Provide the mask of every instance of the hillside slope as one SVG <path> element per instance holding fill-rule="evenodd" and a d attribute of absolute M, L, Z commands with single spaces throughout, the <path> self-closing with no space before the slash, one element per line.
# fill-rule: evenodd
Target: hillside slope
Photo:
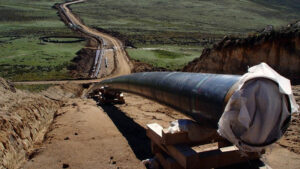
<path fill-rule="evenodd" d="M 295 83 L 299 83 L 300 79 L 300 21 L 279 30 L 275 31 L 270 25 L 258 33 L 245 38 L 229 37 L 226 36 L 223 40 L 213 46 L 214 47 L 205 49 L 200 57 L 194 60 L 184 67 L 182 71 L 193 72 L 225 73 L 232 74 L 242 74 L 246 72 L 248 67 L 258 64 L 261 62 L 265 62 L 281 74 L 292 80 Z"/>
<path fill-rule="evenodd" d="M 174 36 L 177 37 L 182 33 L 187 36 L 192 32 L 196 32 L 204 34 L 216 34 L 243 33 L 252 31 L 267 24 L 278 26 L 286 24 L 300 17 L 300 8 L 298 0 L 278 1 L 280 0 L 245 0 L 241 1 L 231 0 L 224 1 L 214 0 L 164 0 L 166 1 L 156 0 L 151 1 L 143 0 L 127 0 L 121 1 L 99 0 L 89 0 L 88 3 L 83 3 L 72 7 L 73 11 L 80 16 L 86 24 L 118 32 L 129 36 L 151 34 L 165 36 L 164 33 L 177 32 Z"/>

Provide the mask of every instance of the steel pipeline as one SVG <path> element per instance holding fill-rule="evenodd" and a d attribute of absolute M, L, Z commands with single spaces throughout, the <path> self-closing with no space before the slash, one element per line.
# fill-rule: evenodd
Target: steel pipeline
<path fill-rule="evenodd" d="M 105 80 L 96 84 L 94 88 L 105 86 L 113 90 L 118 90 L 136 94 L 158 102 L 166 105 L 191 117 L 196 121 L 216 128 L 218 121 L 222 114 L 227 101 L 232 92 L 232 89 L 241 76 L 235 75 L 212 74 L 196 73 L 172 72 L 147 72 L 143 73 L 137 73 Z"/>

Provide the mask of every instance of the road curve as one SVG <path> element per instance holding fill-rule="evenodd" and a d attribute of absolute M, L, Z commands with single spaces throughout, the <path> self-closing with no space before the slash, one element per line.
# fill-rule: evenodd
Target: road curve
<path fill-rule="evenodd" d="M 19 85 L 25 85 L 46 84 L 69 84 L 67 83 L 81 84 L 94 83 L 99 82 L 107 78 L 115 77 L 117 76 L 130 74 L 131 72 L 130 62 L 128 58 L 122 43 L 121 42 L 121 41 L 116 38 L 104 33 L 100 32 L 97 30 L 89 27 L 80 22 L 80 20 L 76 17 L 75 16 L 68 7 L 68 6 L 73 4 L 85 2 L 87 0 L 75 0 L 77 1 L 73 1 L 61 4 L 60 7 L 63 11 L 65 15 L 72 24 L 79 26 L 82 31 L 88 35 L 100 40 L 100 41 L 104 41 L 109 43 L 112 44 L 113 48 L 115 51 L 115 62 L 116 67 L 114 72 L 110 75 L 105 78 L 98 79 L 84 80 L 71 80 L 49 81 L 35 81 L 17 82 L 13 82 L 14 84 Z"/>

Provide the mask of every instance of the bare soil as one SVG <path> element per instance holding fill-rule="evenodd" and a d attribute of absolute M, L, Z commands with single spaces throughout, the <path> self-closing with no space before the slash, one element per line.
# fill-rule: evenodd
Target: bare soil
<path fill-rule="evenodd" d="M 284 136 L 278 143 L 280 145 L 285 148 L 286 148 L 291 151 L 300 155 L 300 115 L 298 114 L 293 114 L 290 126 Z M 299 106 L 300 104 L 300 85 L 296 86 L 293 86 L 293 92 L 295 97 L 298 104 Z"/>
<path fill-rule="evenodd" d="M 83 168 L 87 169 L 102 168 L 146 168 L 140 161 L 152 157 L 150 146 L 150 141 L 146 135 L 145 128 L 147 123 L 157 122 L 166 127 L 172 121 L 179 118 L 188 118 L 175 111 L 149 100 L 130 94 L 125 94 L 126 104 L 122 105 L 96 105 L 95 101 L 90 99 L 72 98 L 68 99 L 63 106 L 58 112 L 50 129 L 45 138 L 43 145 L 38 148 L 33 156 L 24 164 L 23 168 L 43 168 L 47 169 L 62 168 L 64 164 L 68 164 L 72 168 Z"/>
<path fill-rule="evenodd" d="M 79 98 L 68 100 L 58 113 L 50 130 L 46 136 L 44 144 L 40 147 L 36 156 L 31 158 L 22 168 L 35 169 L 36 168 L 52 169 L 63 168 L 64 165 L 74 169 L 79 168 L 89 169 L 102 168 L 144 168 L 144 167 L 137 158 L 124 136 L 119 131 L 117 127 L 105 112 L 100 108 L 96 104 L 93 100 L 83 100 Z"/>

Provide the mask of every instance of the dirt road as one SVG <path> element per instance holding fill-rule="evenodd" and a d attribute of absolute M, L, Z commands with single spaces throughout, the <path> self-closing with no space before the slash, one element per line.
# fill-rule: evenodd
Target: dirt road
<path fill-rule="evenodd" d="M 68 7 L 69 5 L 77 3 L 81 3 L 85 1 L 83 0 L 77 0 L 79 1 L 75 1 L 67 3 L 62 4 L 61 6 L 65 11 L 66 14 L 69 19 L 70 20 L 77 25 L 78 25 L 85 31 L 89 34 L 94 35 L 92 36 L 100 37 L 107 43 L 111 43 L 116 54 L 116 61 L 118 66 L 117 67 L 115 71 L 111 76 L 111 77 L 115 77 L 116 76 L 130 74 L 131 69 L 129 60 L 122 44 L 119 40 L 107 34 L 103 33 L 102 33 L 83 24 L 78 20 L 70 10 Z"/>
<path fill-rule="evenodd" d="M 99 41 L 103 41 L 106 45 L 104 45 L 102 50 L 106 50 L 107 46 L 111 47 L 114 51 L 115 55 L 114 60 L 116 66 L 112 74 L 108 75 L 107 78 L 110 77 L 114 77 L 122 75 L 130 74 L 131 72 L 131 64 L 129 59 L 128 58 L 122 43 L 116 38 L 104 33 L 100 32 L 85 25 L 74 15 L 68 7 L 70 5 L 78 3 L 82 3 L 86 1 L 84 0 L 76 0 L 78 1 L 74 1 L 62 4 L 60 6 L 66 16 L 70 22 L 73 26 L 76 25 L 77 29 L 80 28 L 84 33 L 97 39 L 99 39 Z M 104 79 L 92 79 L 90 80 L 73 80 L 51 81 L 38 81 L 18 82 L 14 82 L 14 84 L 21 85 L 19 84 L 25 85 L 46 84 L 65 84 L 72 83 L 79 84 L 94 83 L 100 81 Z M 109 55 L 106 51 L 103 55 Z M 108 56 L 106 57 L 110 57 L 112 56 Z"/>

